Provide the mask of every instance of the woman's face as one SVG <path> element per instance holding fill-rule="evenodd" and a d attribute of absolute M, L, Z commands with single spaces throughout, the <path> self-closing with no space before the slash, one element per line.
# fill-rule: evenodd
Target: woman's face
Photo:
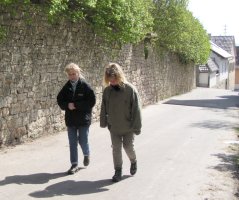
<path fill-rule="evenodd" d="M 79 75 L 78 71 L 73 70 L 75 69 L 70 69 L 67 74 L 68 74 L 68 79 L 72 81 L 77 81 L 79 79 Z"/>
<path fill-rule="evenodd" d="M 115 77 L 110 77 L 109 79 L 110 85 L 114 86 L 119 84 L 119 83 Z"/>

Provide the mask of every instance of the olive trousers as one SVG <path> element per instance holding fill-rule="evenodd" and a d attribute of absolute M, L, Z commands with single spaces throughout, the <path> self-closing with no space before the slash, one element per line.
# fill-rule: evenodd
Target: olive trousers
<path fill-rule="evenodd" d="M 136 155 L 134 147 L 134 140 L 135 136 L 134 133 L 128 133 L 122 134 L 114 133 L 110 132 L 111 136 L 112 147 L 113 161 L 115 170 L 120 169 L 122 169 L 123 162 L 122 155 L 122 147 L 123 147 L 131 163 L 135 163 L 136 161 Z"/>

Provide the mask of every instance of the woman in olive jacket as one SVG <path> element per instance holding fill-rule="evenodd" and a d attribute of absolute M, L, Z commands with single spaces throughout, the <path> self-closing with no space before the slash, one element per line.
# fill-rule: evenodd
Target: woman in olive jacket
<path fill-rule="evenodd" d="M 100 126 L 104 128 L 104 127 L 108 127 L 111 135 L 112 146 L 113 154 L 113 158 L 115 173 L 112 179 L 113 182 L 117 182 L 121 180 L 122 174 L 122 166 L 123 162 L 122 157 L 122 145 L 131 163 L 130 171 L 131 175 L 135 174 L 137 170 L 137 164 L 136 155 L 134 147 L 134 134 L 140 134 L 141 130 L 141 107 L 138 93 L 135 87 L 127 81 L 121 68 L 117 63 L 111 63 L 105 68 L 104 80 L 106 87 L 103 92 L 103 96 L 102 100 L 100 118 Z"/>
<path fill-rule="evenodd" d="M 67 127 L 68 137 L 70 149 L 70 155 L 71 167 L 68 171 L 68 174 L 73 174 L 78 171 L 78 141 L 80 145 L 82 150 L 84 155 L 84 159 L 83 163 L 85 166 L 89 165 L 89 159 L 90 153 L 88 140 L 89 128 L 91 121 L 92 109 L 95 104 L 96 100 L 94 92 L 87 82 L 85 80 L 82 75 L 81 68 L 80 70 L 79 66 L 73 63 L 71 63 L 66 66 L 65 71 L 69 79 L 60 91 L 57 97 L 57 102 L 61 109 L 65 111 L 65 123 Z"/>

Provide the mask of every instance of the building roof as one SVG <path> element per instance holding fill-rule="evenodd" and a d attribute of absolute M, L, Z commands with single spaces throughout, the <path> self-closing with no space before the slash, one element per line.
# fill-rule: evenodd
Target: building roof
<path fill-rule="evenodd" d="M 211 72 L 215 72 L 219 70 L 219 68 L 217 64 L 213 59 L 209 58 L 206 65 L 207 65 L 209 69 Z"/>
<path fill-rule="evenodd" d="M 213 59 L 209 58 L 206 65 L 199 65 L 198 68 L 199 72 L 204 73 L 211 71 L 209 72 L 215 72 L 219 70 L 219 68 L 217 64 Z"/>
<path fill-rule="evenodd" d="M 211 50 L 218 54 L 219 55 L 224 58 L 229 58 L 234 57 L 226 51 L 224 50 L 213 42 L 211 40 L 210 42 L 211 46 Z"/>
<path fill-rule="evenodd" d="M 211 41 L 229 53 L 234 56 L 235 56 L 235 40 L 234 36 L 211 36 Z"/>

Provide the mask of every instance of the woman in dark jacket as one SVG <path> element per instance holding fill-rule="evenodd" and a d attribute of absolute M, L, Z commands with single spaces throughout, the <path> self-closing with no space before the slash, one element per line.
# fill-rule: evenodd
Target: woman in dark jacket
<path fill-rule="evenodd" d="M 71 167 L 68 171 L 68 174 L 73 174 L 78 171 L 78 141 L 80 145 L 84 156 L 84 166 L 89 166 L 89 159 L 90 153 L 88 140 L 89 128 L 91 121 L 92 109 L 96 101 L 94 92 L 92 89 L 82 76 L 82 72 L 78 65 L 74 64 L 75 63 L 71 63 L 66 66 L 65 71 L 67 75 L 69 80 L 67 82 L 63 87 L 59 93 L 57 97 L 57 102 L 61 109 L 65 111 L 65 121 L 67 128 L 70 150 L 70 155 Z"/>

